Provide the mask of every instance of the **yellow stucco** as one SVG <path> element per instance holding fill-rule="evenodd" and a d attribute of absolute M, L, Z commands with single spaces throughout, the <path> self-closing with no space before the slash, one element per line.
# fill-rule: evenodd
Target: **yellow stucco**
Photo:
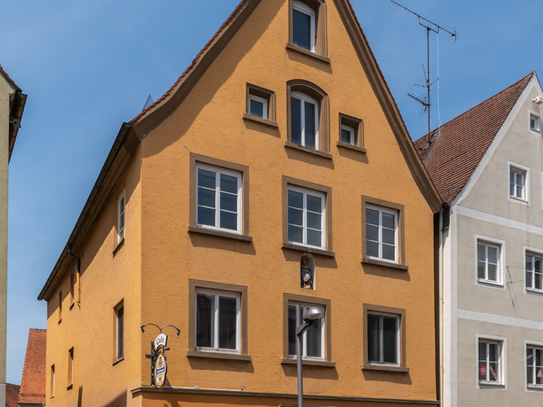
<path fill-rule="evenodd" d="M 182 330 L 179 338 L 169 335 L 168 380 L 171 386 L 288 394 L 296 394 L 296 365 L 283 365 L 283 293 L 289 293 L 331 300 L 332 358 L 336 368 L 304 367 L 304 393 L 314 395 L 436 401 L 432 209 L 417 186 L 332 0 L 327 2 L 329 64 L 284 48 L 288 40 L 288 0 L 263 0 L 179 107 L 142 139 L 136 154 L 87 240 L 81 254 L 82 264 L 80 304 L 69 310 L 69 277 L 67 273 L 48 303 L 47 371 L 55 363 L 57 383 L 55 397 L 50 399 L 50 376 L 47 380 L 47 405 L 75 406 L 79 396 L 85 405 L 111 405 L 118 396 L 113 389 L 127 389 L 150 384 L 150 361 L 144 357 L 156 332 L 142 336 L 139 326 L 145 323 L 174 324 Z M 190 222 L 190 152 L 247 166 L 250 176 L 249 243 L 186 232 Z M 189 279 L 248 286 L 248 352 L 251 362 L 186 357 L 189 346 Z M 312 291 L 299 288 L 300 252 L 282 248 L 282 176 L 304 180 L 332 188 L 334 258 L 316 255 L 316 289 Z M 330 159 L 284 147 L 287 136 L 287 80 L 304 79 L 321 87 L 330 97 Z M 405 205 L 406 272 L 362 263 L 362 216 L 361 199 L 362 195 Z M 406 364 L 410 373 L 363 371 L 363 303 L 406 310 Z M 247 82 L 275 91 L 278 129 L 241 119 L 245 111 Z M 337 148 L 339 112 L 363 119 L 366 154 Z M 178 406 L 182 399 L 194 405 L 213 402 L 211 398 L 176 395 L 134 395 L 127 393 L 125 406 Z M 113 307 L 121 300 L 125 301 L 126 347 L 124 360 L 112 366 L 114 351 Z M 125 243 L 115 251 L 117 197 L 125 188 L 127 203 Z M 73 389 L 66 391 L 68 350 L 75 346 L 76 370 Z M 58 289 L 65 295 L 61 324 L 58 320 Z M 251 404 L 247 399 L 231 398 L 230 404 Z M 261 405 L 278 405 L 279 399 L 271 399 Z M 337 406 L 355 405 L 340 401 Z"/>

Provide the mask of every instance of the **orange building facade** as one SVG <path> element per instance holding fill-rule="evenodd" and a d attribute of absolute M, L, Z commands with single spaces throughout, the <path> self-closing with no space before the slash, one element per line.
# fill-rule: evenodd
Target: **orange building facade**
<path fill-rule="evenodd" d="M 441 204 L 416 152 L 348 0 L 244 0 L 176 83 L 161 99 L 122 127 L 70 239 L 38 298 L 48 301 L 47 366 L 47 405 L 70 406 L 295 405 L 297 392 L 296 361 L 293 352 L 295 306 L 319 306 L 326 315 L 305 334 L 303 349 L 305 404 L 318 406 L 437 405 L 433 248 L 433 216 Z M 146 323 L 175 325 L 180 331 L 168 327 L 167 378 L 163 388 L 151 387 L 150 344 L 160 332 L 151 326 L 140 329 Z"/>

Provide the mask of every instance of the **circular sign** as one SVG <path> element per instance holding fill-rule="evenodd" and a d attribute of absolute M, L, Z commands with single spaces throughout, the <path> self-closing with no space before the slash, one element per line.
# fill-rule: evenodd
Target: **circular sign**
<path fill-rule="evenodd" d="M 479 369 L 479 372 L 481 376 L 484 376 L 486 373 L 486 369 L 484 365 L 481 365 Z"/>
<path fill-rule="evenodd" d="M 161 388 L 164 384 L 166 376 L 167 366 L 166 359 L 164 355 L 162 350 L 160 350 L 156 359 L 155 368 L 154 370 L 155 384 L 158 388 Z"/>

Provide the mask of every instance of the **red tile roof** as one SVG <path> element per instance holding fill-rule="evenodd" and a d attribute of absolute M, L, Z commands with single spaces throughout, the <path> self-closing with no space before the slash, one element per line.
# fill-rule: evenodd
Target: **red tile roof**
<path fill-rule="evenodd" d="M 23 373 L 18 401 L 20 403 L 40 403 L 45 404 L 46 386 L 46 330 L 40 329 L 30 329 L 27 346 Z"/>
<path fill-rule="evenodd" d="M 2 73 L 11 84 L 12 86 L 16 88 L 16 90 L 20 92 L 22 91 L 9 76 L 3 69 L 1 65 L 0 66 L 0 73 Z"/>
<path fill-rule="evenodd" d="M 7 383 L 6 386 L 6 407 L 18 407 L 18 398 L 20 387 L 21 386 Z"/>
<path fill-rule="evenodd" d="M 513 107 L 529 82 L 536 74 L 532 72 L 517 82 L 433 131 L 415 142 L 415 146 L 444 202 L 452 202 L 463 189 L 510 113 Z"/>

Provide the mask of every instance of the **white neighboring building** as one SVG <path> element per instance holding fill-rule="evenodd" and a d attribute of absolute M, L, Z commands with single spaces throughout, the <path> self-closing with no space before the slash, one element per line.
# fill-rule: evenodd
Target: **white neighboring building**
<path fill-rule="evenodd" d="M 543 91 L 535 73 L 534 72 L 414 143 L 445 203 L 440 217 L 436 221 L 436 267 L 439 272 L 440 344 L 441 398 L 443 407 L 494 406 L 543 406 L 543 134 L 542 129 Z"/>

